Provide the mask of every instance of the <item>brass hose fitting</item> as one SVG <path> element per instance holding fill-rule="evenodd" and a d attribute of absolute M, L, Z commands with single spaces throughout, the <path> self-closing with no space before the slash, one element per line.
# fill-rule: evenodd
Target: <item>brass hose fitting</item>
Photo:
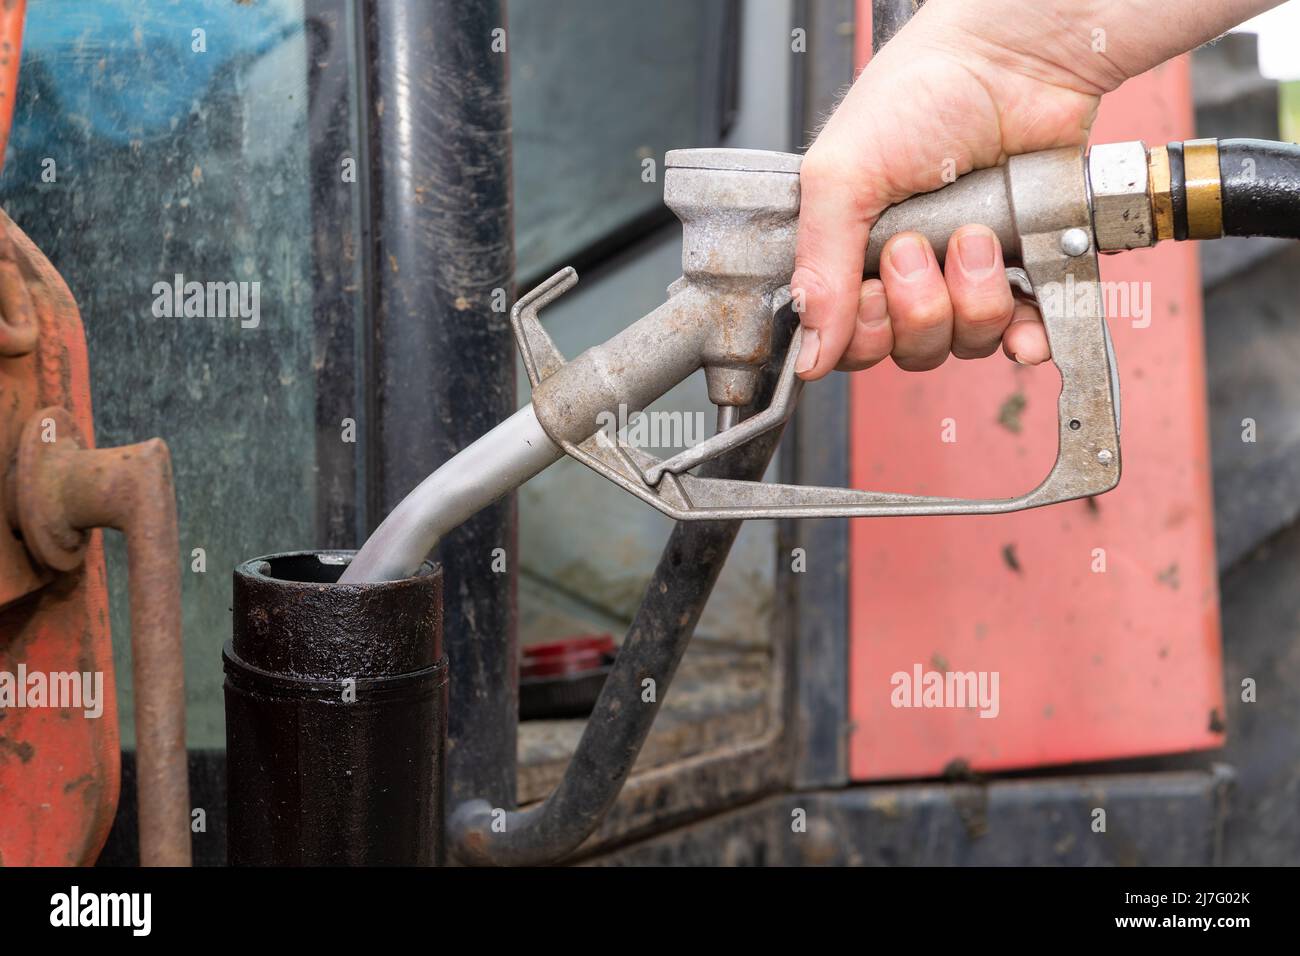
<path fill-rule="evenodd" d="M 1224 235 L 1223 183 L 1220 168 L 1220 143 L 1216 138 L 1169 142 L 1165 147 L 1152 148 L 1148 161 L 1151 200 L 1157 240 L 1215 239 Z"/>
<path fill-rule="evenodd" d="M 1218 139 L 1209 138 L 1185 141 L 1183 145 L 1184 171 L 1186 191 L 1187 239 L 1214 239 L 1223 236 L 1223 219 L 1222 188 L 1219 159 Z"/>
<path fill-rule="evenodd" d="M 1148 153 L 1148 171 L 1149 194 L 1153 215 L 1155 241 L 1174 239 L 1174 217 L 1169 153 L 1167 146 L 1155 146 Z"/>

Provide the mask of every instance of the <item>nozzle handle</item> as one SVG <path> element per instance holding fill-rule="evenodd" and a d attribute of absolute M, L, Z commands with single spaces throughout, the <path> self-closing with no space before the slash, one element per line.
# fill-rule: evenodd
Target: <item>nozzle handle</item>
<path fill-rule="evenodd" d="M 866 253 L 864 276 L 878 276 L 882 248 L 893 235 L 911 231 L 920 232 L 930 243 L 941 264 L 944 260 L 949 239 L 956 230 L 971 223 L 987 225 L 999 239 L 1006 260 L 1018 260 L 1020 245 L 1012 209 L 1010 188 L 1006 165 L 971 172 L 932 192 L 919 194 L 886 209 L 872 229 Z"/>

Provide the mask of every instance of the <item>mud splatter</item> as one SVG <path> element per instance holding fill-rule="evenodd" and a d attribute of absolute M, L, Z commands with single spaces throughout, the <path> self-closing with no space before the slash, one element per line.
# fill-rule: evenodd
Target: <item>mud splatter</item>
<path fill-rule="evenodd" d="M 1009 396 L 1000 407 L 997 420 L 1000 425 L 1014 434 L 1019 434 L 1022 429 L 1021 417 L 1027 405 L 1027 400 L 1025 394 L 1021 392 L 1016 392 Z"/>
<path fill-rule="evenodd" d="M 1019 561 L 1015 544 L 1013 543 L 1006 543 L 1002 549 L 1002 557 L 1004 562 L 1009 569 L 1018 574 L 1022 573 L 1022 567 Z"/>

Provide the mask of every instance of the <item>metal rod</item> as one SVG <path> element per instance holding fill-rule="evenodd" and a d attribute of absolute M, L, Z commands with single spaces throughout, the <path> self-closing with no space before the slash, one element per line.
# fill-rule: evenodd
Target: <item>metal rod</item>
<path fill-rule="evenodd" d="M 185 701 L 181 625 L 177 513 L 169 451 L 165 443 L 156 439 L 117 448 L 72 450 L 49 454 L 39 480 L 50 488 L 59 487 L 63 521 L 71 528 L 85 530 L 107 526 L 123 532 L 127 546 L 135 720 L 140 859 L 143 866 L 189 866 L 191 862 L 190 812 L 185 734 Z"/>
<path fill-rule="evenodd" d="M 368 522 L 372 528 L 409 490 L 464 447 L 517 410 L 514 345 L 505 308 L 513 298 L 512 161 L 505 0 L 364 1 L 357 3 L 361 49 L 368 235 L 364 237 L 371 320 L 369 373 L 375 397 L 366 414 Z M 449 532 L 437 555 L 447 577 L 446 620 L 447 648 L 451 662 L 450 793 L 489 792 L 513 800 L 517 712 L 513 686 L 517 673 L 515 634 L 516 511 L 508 496 Z M 490 573 L 491 555 L 499 548 L 509 555 L 505 573 Z"/>
<path fill-rule="evenodd" d="M 872 44 L 873 52 L 878 52 L 915 14 L 923 4 L 924 0 L 872 0 Z"/>
<path fill-rule="evenodd" d="M 845 786 L 848 782 L 849 690 L 845 662 L 849 654 L 848 608 L 849 522 L 835 520 L 784 521 L 777 532 L 785 554 L 797 546 L 816 557 L 825 574 L 793 573 L 790 562 L 778 562 L 777 591 L 791 598 L 778 604 L 778 621 L 790 627 L 789 649 L 794 665 L 789 679 L 794 699 L 787 711 L 790 735 L 799 742 L 794 756 L 795 781 L 803 789 Z M 798 86 L 792 94 L 792 125 L 795 144 L 803 144 L 815 125 L 833 110 L 844 87 L 854 76 L 855 33 L 868 28 L 866 23 L 855 24 L 856 0 L 804 1 L 793 25 L 807 27 L 809 55 L 799 57 L 792 76 Z M 832 375 L 804 391 L 780 457 L 780 482 L 847 487 L 850 483 L 850 430 L 849 375 Z"/>
<path fill-rule="evenodd" d="M 739 407 L 732 405 L 720 405 L 717 409 L 717 420 L 716 433 L 720 434 L 732 428 L 739 421 Z"/>

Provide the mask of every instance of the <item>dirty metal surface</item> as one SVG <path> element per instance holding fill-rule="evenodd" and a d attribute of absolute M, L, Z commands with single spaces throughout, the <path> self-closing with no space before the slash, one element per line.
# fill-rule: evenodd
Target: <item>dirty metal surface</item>
<path fill-rule="evenodd" d="M 866 786 L 837 791 L 805 792 L 781 795 L 590 859 L 591 865 L 674 866 L 1210 866 L 1224 861 L 1223 821 L 1233 797 L 1231 771 L 1220 770 L 1050 778 L 989 783 L 938 783 Z M 1098 808 L 1105 810 L 1106 831 L 1093 831 Z M 793 825 L 802 816 L 802 831 Z"/>
<path fill-rule="evenodd" d="M 803 387 L 794 372 L 799 330 L 769 403 L 745 420 L 662 462 L 600 430 L 601 416 L 644 407 L 703 366 L 712 400 L 722 408 L 750 404 L 759 369 L 769 356 L 772 321 L 793 303 L 786 281 L 792 268 L 800 157 L 794 154 L 742 149 L 676 149 L 666 158 L 665 201 L 683 223 L 683 277 L 668 287 L 668 301 L 609 340 L 567 362 L 542 326 L 539 314 L 578 282 L 575 270 L 566 267 L 518 299 L 510 316 L 533 392 L 532 408 L 546 435 L 569 455 L 676 520 L 1003 513 L 1104 493 L 1115 486 L 1120 474 L 1118 386 L 1103 308 L 1083 152 L 1077 147 L 1012 157 L 1004 167 L 976 171 L 940 189 L 897 204 L 881 215 L 866 253 L 867 274 L 877 271 L 881 245 L 893 233 L 914 229 L 930 236 L 937 247 L 966 221 L 986 222 L 998 234 L 1019 286 L 1039 300 L 1060 380 L 1057 460 L 1038 486 L 1017 496 L 960 497 L 746 482 L 692 475 L 688 470 L 786 422 Z M 420 528 L 437 523 L 436 514 L 408 524 Z M 1111 164 L 1103 156 L 1094 166 L 1099 174 Z"/>
<path fill-rule="evenodd" d="M 848 652 L 848 560 L 849 522 L 831 519 L 781 522 L 782 553 L 793 554 L 796 546 L 817 557 L 817 574 L 795 573 L 788 563 L 782 563 L 784 605 L 792 620 L 795 662 L 791 679 L 794 689 L 791 733 L 795 739 L 795 785 L 802 789 L 842 785 L 847 779 L 848 683 L 845 665 Z M 809 56 L 799 58 L 791 122 L 793 144 L 799 146 L 809 141 L 822 116 L 828 115 L 854 75 L 854 45 L 859 33 L 870 33 L 869 24 L 855 25 L 855 0 L 803 0 L 795 5 L 795 22 L 808 23 Z M 782 450 L 780 480 L 801 485 L 849 486 L 849 376 L 834 375 L 805 390 Z"/>
<path fill-rule="evenodd" d="M 7 520 L 0 522 L 0 550 L 9 556 L 1 561 L 6 589 L 18 585 L 25 597 L 9 589 L 0 603 L 0 671 L 16 676 L 21 663 L 28 672 L 102 674 L 103 712 L 94 719 L 74 710 L 44 707 L 0 707 L 0 788 L 4 812 L 0 812 L 0 863 L 7 865 L 67 865 L 93 862 L 107 836 L 117 801 L 119 783 L 118 727 L 101 532 L 91 532 L 80 567 L 58 577 L 27 570 L 16 560 Z M 0 355 L 0 431 L 6 468 L 0 474 L 0 498 L 7 499 L 12 491 L 7 466 L 27 418 L 39 408 L 57 404 L 85 435 L 93 434 L 86 350 L 78 310 L 67 287 L 53 267 L 9 218 L 0 212 L 1 241 L 8 257 L 0 267 L 0 281 L 11 282 L 16 267 L 28 292 L 40 338 L 35 352 Z M 8 295 L 4 302 L 7 326 L 14 324 Z"/>
<path fill-rule="evenodd" d="M 621 634 L 636 611 L 647 579 L 671 530 L 673 522 L 655 509 L 629 505 L 625 492 L 568 456 L 520 488 L 520 643 L 553 639 L 591 629 Z M 548 310 L 545 326 L 563 354 L 577 354 L 594 340 L 611 336 L 621 328 L 628 314 L 646 313 L 662 301 L 665 287 L 681 274 L 680 230 L 674 226 L 650 242 L 640 244 L 613 272 L 585 276 L 576 288 Z M 764 522 L 744 525 L 697 629 L 696 642 L 702 637 L 751 646 L 766 646 L 771 604 L 775 524 Z M 688 425 L 694 440 L 712 432 L 715 414 L 701 373 L 687 380 L 650 408 L 667 412 L 683 424 L 679 435 L 651 436 L 653 449 L 663 454 L 681 446 Z"/>
<path fill-rule="evenodd" d="M 135 697 L 141 848 L 144 865 L 184 866 L 190 863 L 190 819 L 185 748 L 185 707 L 176 508 L 170 458 L 166 444 L 158 439 L 116 448 L 87 448 L 70 412 L 55 404 L 35 412 L 25 425 L 7 479 L 12 482 L 5 508 L 9 526 L 20 528 L 25 546 L 40 565 L 55 572 L 74 572 L 83 563 L 93 530 L 101 527 L 119 530 L 126 539 L 130 596 L 132 665 L 137 689 Z"/>
<path fill-rule="evenodd" d="M 766 651 L 702 648 L 698 643 L 684 659 L 669 695 L 632 770 L 634 775 L 681 760 L 691 759 L 717 748 L 763 737 L 774 721 L 769 692 L 773 679 L 771 659 Z M 522 805 L 542 799 L 557 785 L 579 741 L 586 722 L 580 719 L 523 721 L 520 726 L 518 794 Z"/>
<path fill-rule="evenodd" d="M 335 584 L 351 556 L 351 552 L 298 552 L 253 559 L 234 570 L 233 636 L 225 646 L 229 862 L 234 865 L 434 865 L 442 862 L 443 797 L 447 707 L 447 659 L 443 653 L 443 569 L 426 562 L 417 575 L 403 580 L 363 584 Z"/>
<path fill-rule="evenodd" d="M 516 410 L 513 351 L 505 315 L 493 307 L 499 296 L 513 300 L 514 238 L 512 215 L 510 57 L 493 51 L 498 28 L 513 32 L 503 0 L 467 4 L 444 0 L 418 3 L 358 2 L 364 92 L 361 123 L 368 170 L 364 286 L 367 291 L 370 436 L 367 442 L 367 534 L 428 475 Z M 517 698 L 499 690 L 517 683 L 514 564 L 516 515 L 513 496 L 505 496 L 458 525 L 438 544 L 435 556 L 446 574 L 446 638 L 451 670 L 448 791 L 452 795 L 488 794 L 501 806 L 512 802 Z M 485 573 L 485 564 L 498 549 L 512 557 L 504 574 Z M 428 550 L 427 546 L 401 574 L 409 573 Z"/>

